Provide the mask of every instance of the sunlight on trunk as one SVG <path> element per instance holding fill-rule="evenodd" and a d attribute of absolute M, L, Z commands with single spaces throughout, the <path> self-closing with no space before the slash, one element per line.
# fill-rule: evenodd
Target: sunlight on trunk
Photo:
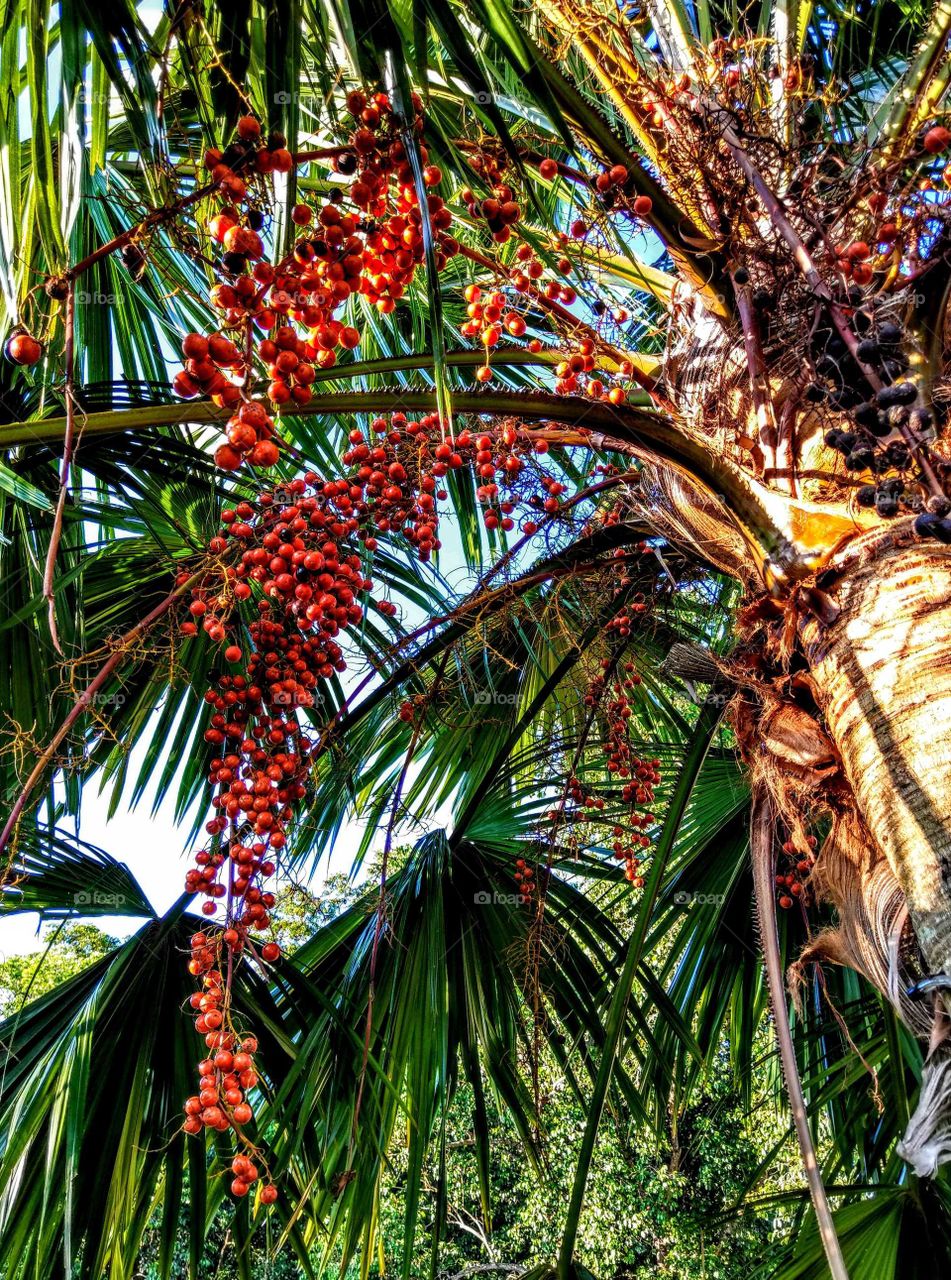
<path fill-rule="evenodd" d="M 861 813 L 906 895 L 919 944 L 931 971 L 951 971 L 951 789 L 948 785 L 948 761 L 951 754 L 951 653 L 947 642 L 951 623 L 951 548 L 914 542 L 898 531 L 867 536 L 852 545 L 836 569 L 837 580 L 828 588 L 842 614 L 825 629 L 812 618 L 803 625 L 803 640 L 827 722 Z"/>

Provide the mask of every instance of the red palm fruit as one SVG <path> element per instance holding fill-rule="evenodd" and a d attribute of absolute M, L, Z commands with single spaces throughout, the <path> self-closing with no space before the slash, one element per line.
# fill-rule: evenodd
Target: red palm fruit
<path fill-rule="evenodd" d="M 218 214 L 210 220 L 208 227 L 209 232 L 213 239 L 221 243 L 223 242 L 226 234 L 235 224 L 234 219 L 225 214 Z"/>
<path fill-rule="evenodd" d="M 645 195 L 640 195 L 635 198 L 633 202 L 633 208 L 635 213 L 639 216 L 647 216 L 652 211 L 653 203 L 651 198 Z"/>
<path fill-rule="evenodd" d="M 234 342 L 220 334 L 213 334 L 208 341 L 208 355 L 215 364 L 221 365 L 232 364 L 240 357 Z"/>
<path fill-rule="evenodd" d="M 208 340 L 203 336 L 194 332 L 186 335 L 182 343 L 183 354 L 187 359 L 203 360 L 207 357 L 208 349 Z"/>
<path fill-rule="evenodd" d="M 279 456 L 278 446 L 272 441 L 268 440 L 261 440 L 250 451 L 249 458 L 253 465 L 261 467 L 271 467 L 277 463 Z"/>
<path fill-rule="evenodd" d="M 923 142 L 924 150 L 930 154 L 937 154 L 947 149 L 951 141 L 951 131 L 942 126 L 933 126 L 924 135 Z"/>
<path fill-rule="evenodd" d="M 6 354 L 8 359 L 15 364 L 23 366 L 31 366 L 37 364 L 42 357 L 43 351 L 42 345 L 31 335 L 24 332 L 12 334 L 6 345 Z"/>
<path fill-rule="evenodd" d="M 228 429 L 228 440 L 233 447 L 242 452 L 253 447 L 257 441 L 257 434 L 254 428 L 246 424 L 238 422 Z"/>
<path fill-rule="evenodd" d="M 260 136 L 261 132 L 261 127 L 259 121 L 252 116 L 248 115 L 240 118 L 237 123 L 236 127 L 236 131 L 239 137 L 246 141 L 254 140 Z"/>
<path fill-rule="evenodd" d="M 173 379 L 172 387 L 176 394 L 184 398 L 192 398 L 198 395 L 201 389 L 199 385 L 191 375 L 184 371 L 180 371 Z"/>
<path fill-rule="evenodd" d="M 240 467 L 242 459 L 241 455 L 231 444 L 222 444 L 215 452 L 214 458 L 217 466 L 223 470 L 228 471 L 235 471 Z"/>

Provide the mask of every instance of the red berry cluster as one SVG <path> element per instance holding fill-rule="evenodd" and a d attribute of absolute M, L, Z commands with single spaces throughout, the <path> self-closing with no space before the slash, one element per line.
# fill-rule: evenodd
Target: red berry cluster
<path fill-rule="evenodd" d="M 243 672 L 218 674 L 205 696 L 214 711 L 204 739 L 219 751 L 208 766 L 214 815 L 205 826 L 212 846 L 199 852 L 186 878 L 186 890 L 204 895 L 203 913 L 213 917 L 224 900 L 225 916 L 221 930 L 193 937 L 190 970 L 204 986 L 193 999 L 197 1028 L 216 1057 L 201 1064 L 202 1092 L 186 1106 L 188 1130 L 239 1128 L 251 1118 L 251 1109 L 242 1092 L 254 1084 L 248 1040 L 240 1043 L 230 1021 L 230 979 L 234 964 L 249 950 L 266 963 L 278 960 L 281 951 L 275 941 L 256 942 L 254 936 L 269 928 L 275 897 L 264 885 L 273 874 L 299 802 L 303 799 L 316 751 L 298 721 L 298 708 L 313 705 L 315 686 L 346 667 L 337 636 L 363 618 L 358 598 L 372 587 L 351 544 L 358 520 L 341 514 L 338 493 L 311 474 L 223 512 L 221 533 L 210 544 L 222 565 L 221 587 L 195 586 L 185 634 L 196 634 L 199 619 L 213 641 L 227 641 L 234 601 L 249 599 L 257 589 L 259 616 L 248 626 L 249 656 L 234 642 L 222 654 L 229 664 L 245 663 Z"/>
<path fill-rule="evenodd" d="M 537 900 L 539 892 L 534 870 L 530 864 L 523 858 L 517 858 L 515 864 L 514 879 L 518 889 L 520 904 L 527 906 Z"/>
<path fill-rule="evenodd" d="M 388 95 L 379 93 L 369 98 L 360 91 L 349 93 L 346 104 L 359 125 L 351 137 L 352 151 L 341 171 L 357 173 L 348 193 L 352 202 L 367 214 L 365 278 L 361 290 L 384 315 L 392 311 L 424 258 L 423 220 L 414 183 L 413 170 L 403 141 L 398 135 Z M 430 225 L 436 233 L 436 268 L 441 271 L 450 257 L 458 253 L 458 242 L 448 234 L 453 217 L 440 196 L 432 192 L 427 198 Z M 429 164 L 426 146 L 419 144 L 424 184 L 431 189 L 440 185 L 443 176 L 438 166 Z M 414 132 L 423 135 L 422 100 L 413 93 Z"/>
<path fill-rule="evenodd" d="M 264 405 L 255 400 L 244 400 L 229 422 L 227 429 L 228 443 L 219 447 L 214 456 L 218 466 L 225 470 L 236 470 L 244 458 L 257 467 L 271 467 L 278 461 L 279 453 L 275 438 L 275 425 Z"/>
<path fill-rule="evenodd" d="M 185 367 L 173 379 L 173 389 L 183 398 L 192 398 L 201 394 L 211 397 L 220 406 L 236 406 L 241 398 L 241 387 L 225 373 L 229 370 L 240 376 L 244 370 L 244 360 L 234 341 L 220 332 L 216 332 L 207 337 L 196 333 L 188 333 L 183 340 L 182 347 Z"/>
<path fill-rule="evenodd" d="M 478 337 L 486 349 L 486 363 L 477 369 L 475 376 L 477 381 L 486 382 L 492 377 L 488 359 L 490 350 L 498 344 L 504 333 L 517 338 L 526 333 L 526 323 L 522 315 L 509 306 L 505 293 L 501 290 L 494 290 L 483 295 L 480 285 L 470 284 L 464 290 L 468 319 L 460 328 L 461 335 L 471 338 Z M 540 350 L 542 345 L 536 340 L 529 344 L 530 349 Z"/>
<path fill-rule="evenodd" d="M 776 875 L 776 883 L 780 907 L 787 910 L 792 908 L 796 900 L 802 900 L 807 891 L 807 881 L 815 865 L 816 860 L 814 851 L 817 846 L 817 839 L 813 836 L 807 836 L 806 841 L 810 851 L 804 854 L 792 840 L 786 840 L 782 846 L 782 852 L 785 857 L 788 869 Z"/>
<path fill-rule="evenodd" d="M 428 415 L 420 421 L 407 419 L 405 414 L 397 412 L 388 421 L 380 417 L 372 421 L 370 441 L 358 427 L 349 433 L 349 448 L 343 456 L 345 466 L 356 469 L 335 484 L 340 498 L 357 506 L 364 525 L 363 540 L 370 551 L 379 545 L 375 533 L 402 532 L 424 563 L 429 560 L 433 551 L 439 549 L 437 501 L 448 496 L 441 483 L 448 471 L 463 466 L 463 459 L 451 443 L 440 438 L 438 415 Z"/>
<path fill-rule="evenodd" d="M 556 366 L 557 380 L 555 386 L 557 392 L 567 395 L 582 392 L 595 400 L 605 400 L 615 405 L 622 405 L 627 398 L 624 389 L 618 386 L 606 387 L 600 378 L 582 377 L 593 371 L 595 364 L 595 343 L 586 337 L 578 342 L 576 350 Z M 626 359 L 619 364 L 618 374 L 623 377 L 629 377 L 633 367 Z"/>
<path fill-rule="evenodd" d="M 503 244 L 511 237 L 513 225 L 521 219 L 521 209 L 515 198 L 515 191 L 504 179 L 505 157 L 484 150 L 474 154 L 470 160 L 470 167 L 481 176 L 492 189 L 492 194 L 480 200 L 469 187 L 462 189 L 461 197 L 467 208 L 470 218 L 484 223 L 488 232 L 496 243 Z"/>
<path fill-rule="evenodd" d="M 338 350 L 353 350 L 360 342 L 360 330 L 341 321 L 335 313 L 355 295 L 363 295 L 385 314 L 393 310 L 424 258 L 423 221 L 412 168 L 387 95 L 350 93 L 347 105 L 358 122 L 349 143 L 334 157 L 337 172 L 355 175 L 349 189 L 336 189 L 317 211 L 302 203 L 291 211 L 292 222 L 302 230 L 291 252 L 277 266 L 264 261 L 264 214 L 257 205 L 256 181 L 269 172 L 289 170 L 295 161 L 285 149 L 260 146 L 260 126 L 249 116 L 239 122 L 237 138 L 225 152 L 214 150 L 205 155 L 205 165 L 226 203 L 208 222 L 209 234 L 222 250 L 217 266 L 220 279 L 210 292 L 211 303 L 222 314 L 221 328 L 235 333 L 238 343 L 220 331 L 208 337 L 192 333 L 183 340 L 184 370 L 175 377 L 175 390 L 185 398 L 206 394 L 220 405 L 237 409 L 228 426 L 228 442 L 217 450 L 216 461 L 225 470 L 236 470 L 245 459 L 257 466 L 273 466 L 279 457 L 272 423 L 264 408 L 248 399 L 258 360 L 268 381 L 267 394 L 273 406 L 308 404 L 318 370 L 334 366 Z M 440 197 L 432 192 L 427 198 L 429 220 L 437 238 L 437 270 L 458 250 L 458 243 L 447 233 L 453 218 Z M 427 164 L 426 148 L 420 144 L 425 185 L 437 187 L 443 177 L 438 167 Z M 421 103 L 414 95 L 415 131 L 422 133 Z"/>
<path fill-rule="evenodd" d="M 232 1123 L 238 1127 L 252 1120 L 253 1111 L 245 1099 L 245 1092 L 257 1084 L 252 1055 L 257 1048 L 257 1041 L 251 1036 L 238 1042 L 235 1032 L 223 1028 L 227 1014 L 227 994 L 222 973 L 217 969 L 218 951 L 215 938 L 204 931 L 192 935 L 189 969 L 194 976 L 201 977 L 203 989 L 194 993 L 190 999 L 191 1007 L 196 1010 L 196 1028 L 205 1038 L 206 1046 L 214 1055 L 199 1062 L 200 1094 L 185 1102 L 186 1131 L 197 1134 L 203 1126 L 225 1132 Z"/>
<path fill-rule="evenodd" d="M 623 665 L 624 675 L 608 682 L 606 670 L 592 680 L 585 698 L 585 705 L 599 707 L 606 722 L 602 747 L 606 757 L 608 772 L 626 780 L 621 793 L 622 802 L 629 807 L 625 826 L 619 821 L 612 826 L 612 853 L 617 860 L 625 862 L 625 877 L 639 888 L 644 880 L 639 874 L 641 857 L 652 842 L 645 829 L 654 824 L 655 816 L 651 812 L 638 813 L 638 807 L 653 802 L 654 788 L 660 780 L 659 760 L 640 760 L 630 746 L 628 728 L 632 712 L 628 692 L 642 682 L 631 661 Z M 606 658 L 601 664 L 606 669 L 611 663 Z"/>
<path fill-rule="evenodd" d="M 378 417 L 371 425 L 371 440 L 356 428 L 349 435 L 350 448 L 343 456 L 344 464 L 356 470 L 332 484 L 335 497 L 358 514 L 364 527 L 361 536 L 370 550 L 377 548 L 375 533 L 402 532 L 424 562 L 434 550 L 439 550 L 437 501 L 448 497 L 442 482 L 449 472 L 474 465 L 478 482 L 476 496 L 484 508 L 484 523 L 489 530 L 512 531 L 519 494 L 512 489 L 526 469 L 528 458 L 548 451 L 544 440 L 533 445 L 520 434 L 518 424 L 504 424 L 492 435 L 463 430 L 453 437 L 444 436 L 438 415 L 430 414 L 416 421 L 397 411 L 387 420 Z M 550 516 L 558 513 L 566 486 L 553 477 L 537 470 L 532 474 L 533 490 L 524 497 L 528 506 Z M 533 534 L 539 525 L 532 519 L 522 524 L 523 532 Z"/>
<path fill-rule="evenodd" d="M 631 599 L 630 603 L 605 625 L 606 632 L 613 633 L 623 638 L 629 637 L 632 633 L 632 628 L 635 618 L 647 610 L 648 605 L 643 593 L 636 593 Z"/>
<path fill-rule="evenodd" d="M 516 251 L 516 263 L 508 270 L 509 284 L 489 291 L 476 284 L 467 285 L 464 291 L 467 319 L 460 327 L 460 333 L 466 338 L 477 338 L 485 348 L 486 360 L 475 372 L 476 381 L 485 383 L 491 379 L 490 353 L 506 335 L 517 340 L 525 335 L 528 325 L 520 309 L 523 294 L 528 303 L 557 304 L 558 308 L 575 304 L 578 296 L 573 286 L 558 279 L 543 280 L 543 266 L 528 243 L 521 243 Z M 569 354 L 556 365 L 555 391 L 561 394 L 583 393 L 619 406 L 626 401 L 626 392 L 618 385 L 607 388 L 600 379 L 580 377 L 595 370 L 597 341 L 590 337 L 579 337 L 573 333 L 575 322 L 568 317 L 571 323 L 562 338 L 563 345 L 569 347 Z M 623 379 L 631 378 L 633 364 L 625 358 L 618 363 L 617 376 Z M 616 308 L 609 318 L 617 325 L 626 322 L 630 316 L 625 308 Z M 557 268 L 564 276 L 573 269 L 569 258 L 560 258 Z M 542 342 L 533 337 L 527 344 L 527 349 L 535 354 L 542 351 Z M 595 310 L 607 317 L 607 308 L 598 302 Z M 505 289 L 510 289 L 514 297 L 508 295 Z"/>

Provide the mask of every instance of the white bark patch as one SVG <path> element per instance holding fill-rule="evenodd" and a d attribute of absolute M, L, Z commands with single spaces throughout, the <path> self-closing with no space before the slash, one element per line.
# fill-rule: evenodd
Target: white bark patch
<path fill-rule="evenodd" d="M 919 942 L 931 971 L 951 971 L 951 723 L 951 547 L 880 538 L 878 554 L 857 555 L 832 591 L 841 616 L 827 628 L 812 618 L 803 624 L 802 635 L 822 709 L 865 824 L 889 863 L 907 899 Z"/>

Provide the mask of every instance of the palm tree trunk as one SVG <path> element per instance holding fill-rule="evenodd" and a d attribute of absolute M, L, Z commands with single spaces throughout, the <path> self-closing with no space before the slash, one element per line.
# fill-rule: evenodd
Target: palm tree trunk
<path fill-rule="evenodd" d="M 853 826 L 874 843 L 873 853 L 883 855 L 902 890 L 927 972 L 951 975 L 951 547 L 915 539 L 909 520 L 853 539 L 819 580 L 839 613 L 826 623 L 811 614 L 800 621 L 800 636 L 820 706 L 854 800 Z M 935 1005 L 930 1027 L 931 1039 L 917 1107 L 897 1151 L 920 1176 L 930 1176 L 951 1159 L 951 1048 L 947 995 Z M 898 976 L 889 971 L 889 988 Z"/>
<path fill-rule="evenodd" d="M 840 613 L 826 626 L 811 615 L 801 625 L 802 641 L 829 732 L 837 748 L 859 812 L 905 894 L 917 938 L 929 971 L 951 973 L 951 547 L 916 540 L 908 522 L 852 541 L 821 582 Z"/>

